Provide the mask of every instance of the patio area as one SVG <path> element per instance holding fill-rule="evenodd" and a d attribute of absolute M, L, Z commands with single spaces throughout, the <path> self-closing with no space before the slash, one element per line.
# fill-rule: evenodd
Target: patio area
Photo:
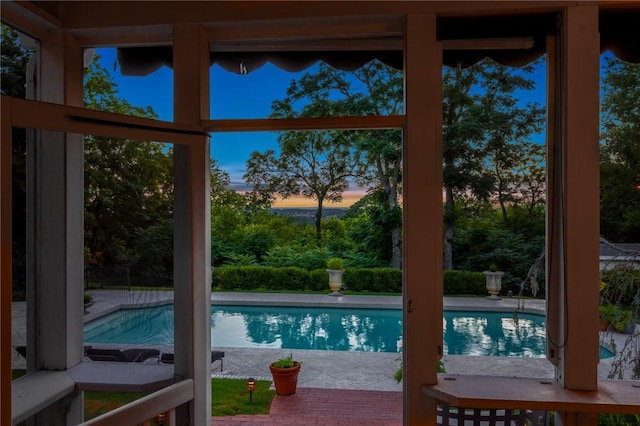
<path fill-rule="evenodd" d="M 212 418 L 212 425 L 229 426 L 258 425 L 277 425 L 306 426 L 310 425 L 337 426 L 368 426 L 372 425 L 387 426 L 400 426 L 403 422 L 403 406 L 402 393 L 397 391 L 386 391 L 304 388 L 299 388 L 296 394 L 288 396 L 276 396 L 272 403 L 270 414 L 266 415 L 248 415 L 217 417 Z"/>

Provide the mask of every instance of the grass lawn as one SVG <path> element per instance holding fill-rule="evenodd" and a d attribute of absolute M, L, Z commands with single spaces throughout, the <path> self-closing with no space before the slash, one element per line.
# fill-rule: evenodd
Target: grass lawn
<path fill-rule="evenodd" d="M 275 390 L 269 390 L 271 381 L 256 381 L 256 384 L 251 403 L 249 401 L 249 393 L 246 388 L 246 380 L 218 378 L 212 380 L 212 416 L 223 416 L 243 414 L 268 414 L 272 400 L 275 394 Z"/>
<path fill-rule="evenodd" d="M 149 393 L 117 392 L 95 391 L 84 391 L 84 420 L 88 420 L 127 404 L 147 395 Z"/>
<path fill-rule="evenodd" d="M 270 381 L 257 381 L 251 404 L 249 400 L 249 394 L 246 388 L 246 381 L 235 379 L 222 379 L 214 378 L 212 382 L 212 416 L 222 416 L 244 414 L 268 414 L 275 391 L 269 390 Z M 88 420 L 127 404 L 147 395 L 146 393 L 114 392 L 84 391 L 84 419 Z"/>

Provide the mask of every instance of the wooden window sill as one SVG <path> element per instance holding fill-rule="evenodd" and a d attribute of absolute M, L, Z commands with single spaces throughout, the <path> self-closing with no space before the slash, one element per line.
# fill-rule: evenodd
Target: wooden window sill
<path fill-rule="evenodd" d="M 565 389 L 552 381 L 544 379 L 480 376 L 445 375 L 439 375 L 438 383 L 434 385 L 422 385 L 422 394 L 452 406 L 476 408 L 515 409 L 523 408 L 537 410 L 569 412 L 640 414 L 640 381 L 599 381 L 597 391 L 582 391 Z"/>

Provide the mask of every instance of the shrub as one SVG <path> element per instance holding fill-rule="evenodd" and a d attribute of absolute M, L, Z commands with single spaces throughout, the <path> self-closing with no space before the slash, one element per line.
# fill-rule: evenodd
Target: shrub
<path fill-rule="evenodd" d="M 250 290 L 259 288 L 264 286 L 265 281 L 268 276 L 265 272 L 266 268 L 258 266 L 240 266 L 236 267 L 230 266 L 222 266 L 214 269 L 212 276 L 212 283 L 215 287 L 227 290 Z"/>
<path fill-rule="evenodd" d="M 402 271 L 394 268 L 379 268 L 374 270 L 373 291 L 380 292 L 402 293 Z"/>
<path fill-rule="evenodd" d="M 295 267 L 239 266 L 222 266 L 214 269 L 212 273 L 212 287 L 227 290 L 240 290 L 267 289 L 297 291 L 304 290 L 321 291 L 328 288 L 328 275 L 325 269 L 315 269 L 309 272 L 305 268 Z M 342 280 L 348 291 L 360 291 L 402 293 L 402 271 L 394 268 L 350 268 L 345 270 Z M 447 270 L 444 274 L 444 294 L 449 295 L 463 294 L 470 295 L 486 295 L 485 276 L 480 272 Z"/>
<path fill-rule="evenodd" d="M 375 269 L 362 268 L 350 269 L 352 268 L 346 270 L 343 276 L 343 283 L 348 291 L 373 291 L 374 273 Z"/>
<path fill-rule="evenodd" d="M 337 257 L 335 257 L 328 259 L 326 263 L 327 269 L 334 270 L 340 270 L 344 269 L 344 263 L 342 259 Z"/>
<path fill-rule="evenodd" d="M 461 294 L 472 295 L 483 295 L 487 293 L 486 286 L 486 281 L 483 273 L 479 272 L 466 271 L 450 270 L 446 270 L 444 273 L 444 286 L 443 290 L 445 295 L 457 295 Z"/>
<path fill-rule="evenodd" d="M 343 282 L 347 289 L 353 291 L 360 291 L 383 292 L 400 293 L 402 290 L 402 271 L 394 268 L 355 268 L 346 270 L 343 276 Z"/>
<path fill-rule="evenodd" d="M 309 272 L 309 277 L 307 285 L 307 289 L 312 291 L 316 291 L 325 290 L 328 288 L 328 273 L 323 269 L 316 269 Z"/>
<path fill-rule="evenodd" d="M 270 268 L 271 279 L 276 278 L 277 283 L 272 283 L 271 289 L 296 290 L 303 290 L 308 287 L 309 279 L 309 274 L 305 269 L 297 267 L 287 267 L 283 268 Z"/>

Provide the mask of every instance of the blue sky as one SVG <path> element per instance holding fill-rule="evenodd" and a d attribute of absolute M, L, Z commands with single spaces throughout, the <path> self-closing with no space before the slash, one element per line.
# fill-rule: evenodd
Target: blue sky
<path fill-rule="evenodd" d="M 294 73 L 286 72 L 268 63 L 245 76 L 225 71 L 217 65 L 211 67 L 210 93 L 211 103 L 211 118 L 216 119 L 239 118 L 267 118 L 271 112 L 271 101 L 284 98 L 291 80 L 300 77 L 304 72 Z M 118 87 L 119 95 L 132 104 L 138 106 L 151 106 L 158 115 L 161 120 L 173 121 L 173 71 L 166 66 L 145 77 L 123 76 L 116 67 L 116 48 L 97 49 L 103 66 L 112 72 L 113 78 Z M 246 167 L 246 161 L 254 150 L 277 149 L 276 132 L 246 132 L 244 133 L 218 133 L 212 135 L 211 144 L 212 157 L 216 159 L 220 167 L 230 175 L 233 189 L 240 190 L 247 189 L 242 179 Z M 542 60 L 532 77 L 536 83 L 536 91 L 517 93 L 524 100 L 536 101 L 544 106 L 546 95 L 546 66 Z M 534 136 L 534 141 L 544 143 L 544 134 Z"/>
<path fill-rule="evenodd" d="M 211 66 L 211 118 L 216 119 L 241 118 L 267 118 L 271 112 L 271 101 L 283 98 L 291 80 L 301 76 L 305 72 L 295 73 L 286 72 L 268 63 L 262 67 L 246 75 L 241 75 L 225 71 L 217 65 Z M 118 86 L 120 96 L 137 107 L 150 105 L 162 120 L 173 121 L 173 71 L 167 67 L 163 67 L 148 76 L 142 77 L 123 76 L 116 67 L 116 52 L 114 48 L 96 50 L 101 57 L 101 63 L 106 69 L 111 71 L 115 82 Z M 246 132 L 244 133 L 219 133 L 211 135 L 211 156 L 217 160 L 221 168 L 229 173 L 234 189 L 244 190 L 246 186 L 242 180 L 246 167 L 246 161 L 254 150 L 277 149 L 276 132 Z"/>

